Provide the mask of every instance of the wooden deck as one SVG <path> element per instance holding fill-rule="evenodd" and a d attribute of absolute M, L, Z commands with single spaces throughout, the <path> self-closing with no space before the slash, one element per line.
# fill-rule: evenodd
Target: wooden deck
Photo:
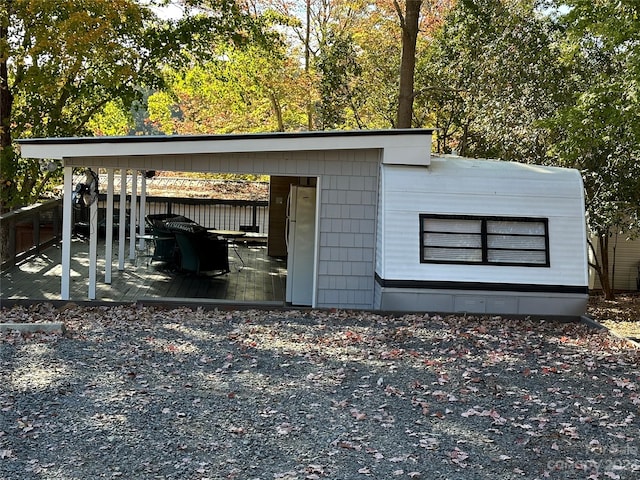
<path fill-rule="evenodd" d="M 248 245 L 241 243 L 237 245 L 237 254 L 230 246 L 229 251 L 230 273 L 220 276 L 210 277 L 170 271 L 156 261 L 147 266 L 146 259 L 141 258 L 136 262 L 126 259 L 124 271 L 117 270 L 117 244 L 114 245 L 114 259 L 112 271 L 112 281 L 110 285 L 104 284 L 104 243 L 98 245 L 98 278 L 95 301 L 104 302 L 173 301 L 184 299 L 197 299 L 201 302 L 241 304 L 248 303 L 284 305 L 286 280 L 286 261 L 267 256 L 267 245 Z M 61 245 L 57 245 L 15 267 L 0 273 L 0 301 L 13 300 L 60 300 L 61 276 Z M 88 242 L 75 238 L 72 244 L 72 253 L 70 301 L 88 301 Z"/>

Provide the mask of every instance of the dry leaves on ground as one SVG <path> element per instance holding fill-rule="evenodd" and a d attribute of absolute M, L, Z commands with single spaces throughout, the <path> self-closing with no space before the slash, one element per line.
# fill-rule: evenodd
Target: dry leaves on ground
<path fill-rule="evenodd" d="M 456 478 L 475 479 L 551 478 L 630 479 L 640 476 L 638 412 L 640 408 L 640 356 L 626 342 L 579 324 L 488 317 L 411 315 L 388 317 L 362 312 L 330 311 L 217 311 L 128 307 L 55 309 L 45 305 L 2 312 L 9 318 L 64 321 L 68 336 L 4 335 L 0 353 L 0 375 L 5 389 L 0 392 L 0 478 L 185 478 L 189 479 Z"/>
<path fill-rule="evenodd" d="M 622 293 L 616 295 L 615 300 L 605 300 L 601 295 L 594 295 L 590 297 L 588 309 L 587 313 L 600 323 L 620 336 L 630 338 L 640 343 L 640 295 L 636 293 Z"/>

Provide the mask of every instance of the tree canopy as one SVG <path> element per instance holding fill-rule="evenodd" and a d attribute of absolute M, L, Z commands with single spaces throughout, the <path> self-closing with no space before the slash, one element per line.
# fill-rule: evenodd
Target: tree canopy
<path fill-rule="evenodd" d="M 69 136 L 87 133 L 86 123 L 114 97 L 129 103 L 135 96 L 135 88 L 142 80 L 151 81 L 150 53 L 143 48 L 147 42 L 144 24 L 150 17 L 150 12 L 127 0 L 95 0 L 88 2 L 50 2 L 18 0 L 3 3 L 1 46 L 2 108 L 0 125 L 2 125 L 2 203 L 11 206 L 36 198 L 46 184 L 47 176 L 39 176 L 39 163 L 16 157 L 12 145 L 12 137 L 36 137 Z"/>
<path fill-rule="evenodd" d="M 221 0 L 185 0 L 184 7 L 190 14 L 174 20 L 161 20 L 152 8 L 156 2 L 127 0 L 87 0 L 82 2 L 38 0 L 13 0 L 0 3 L 0 162 L 0 177 L 2 210 L 29 203 L 38 197 L 58 172 L 41 172 L 38 161 L 20 158 L 15 151 L 12 139 L 22 137 L 53 137 L 91 134 L 89 122 L 114 110 L 113 105 L 120 105 L 125 111 L 143 96 L 144 88 L 163 88 L 163 68 L 167 65 L 184 65 L 196 58 L 205 58 L 213 53 L 212 46 L 219 43 L 240 44 L 266 42 L 267 35 L 262 35 L 262 23 L 233 1 Z"/>
<path fill-rule="evenodd" d="M 607 296 L 612 297 L 613 293 L 609 284 L 609 268 L 607 254 L 609 237 L 616 232 L 636 237 L 640 231 L 640 5 L 632 0 L 601 2 L 578 0 L 566 2 L 569 7 L 568 13 L 561 20 L 567 34 L 559 41 L 561 48 L 560 62 L 571 72 L 572 94 L 550 119 L 552 158 L 561 165 L 580 169 L 583 174 L 590 230 L 598 239 L 600 260 L 594 255 L 593 266 L 597 272 Z"/>

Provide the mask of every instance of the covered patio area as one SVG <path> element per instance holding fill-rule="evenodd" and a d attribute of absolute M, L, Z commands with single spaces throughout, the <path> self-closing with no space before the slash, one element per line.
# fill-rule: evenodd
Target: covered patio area
<path fill-rule="evenodd" d="M 284 305 L 286 280 L 286 260 L 268 256 L 266 245 L 255 245 L 240 243 L 237 247 L 241 260 L 233 249 L 229 248 L 229 260 L 231 272 L 222 276 L 210 277 L 166 270 L 166 265 L 154 261 L 149 264 L 143 257 L 129 264 L 125 270 L 113 270 L 111 284 L 97 282 L 97 297 L 104 302 L 132 302 L 148 300 L 178 301 L 182 299 L 201 299 L 210 303 L 231 304 L 251 303 L 274 306 Z M 16 300 L 60 300 L 60 286 L 62 247 L 58 244 L 0 274 L 0 303 L 4 304 Z M 70 301 L 87 301 L 87 281 L 90 263 L 86 240 L 74 238 L 71 245 Z M 99 256 L 97 260 L 99 269 L 104 271 L 104 256 Z"/>

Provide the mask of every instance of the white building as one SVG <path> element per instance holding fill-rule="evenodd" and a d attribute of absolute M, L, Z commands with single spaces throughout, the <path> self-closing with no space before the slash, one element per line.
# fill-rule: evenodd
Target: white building
<path fill-rule="evenodd" d="M 110 176 L 151 170 L 265 174 L 275 177 L 296 177 L 300 185 L 315 186 L 315 213 L 313 217 L 313 249 L 304 272 L 310 276 L 310 306 L 364 309 L 539 315 L 580 315 L 585 311 L 588 293 L 587 256 L 582 181 L 578 171 L 495 161 L 430 156 L 432 130 L 404 130 L 278 133 L 233 135 L 32 139 L 20 141 L 23 157 L 62 160 L 65 174 L 62 299 L 69 297 L 72 177 L 72 167 L 105 168 Z M 90 247 L 89 298 L 95 298 L 96 250 Z M 106 188 L 108 200 L 117 195 L 110 181 Z M 287 282 L 303 282 L 290 272 Z"/>
<path fill-rule="evenodd" d="M 447 157 L 432 157 L 428 168 L 382 164 L 378 224 L 375 304 L 377 308 L 395 310 L 406 304 L 417 310 L 454 311 L 520 314 L 583 313 L 587 299 L 587 253 L 582 182 L 579 172 L 573 170 L 497 161 Z"/>

